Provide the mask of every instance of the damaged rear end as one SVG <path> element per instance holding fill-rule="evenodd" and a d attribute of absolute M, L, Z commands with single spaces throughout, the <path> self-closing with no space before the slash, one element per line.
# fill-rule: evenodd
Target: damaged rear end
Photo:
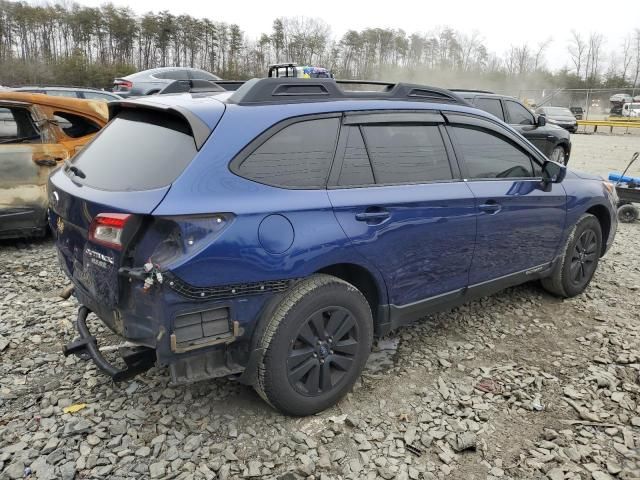
<path fill-rule="evenodd" d="M 180 174 L 199 154 L 201 148 L 224 113 L 224 104 L 212 100 L 208 107 L 209 116 L 203 119 L 180 107 L 146 102 L 122 102 L 111 107 L 111 122 L 74 160 L 52 176 L 49 184 L 50 206 L 49 222 L 55 236 L 60 263 L 73 284 L 75 295 L 80 303 L 77 326 L 80 338 L 65 347 L 65 354 L 80 353 L 88 354 L 99 368 L 116 380 L 128 378 L 155 365 L 175 365 L 176 356 L 207 345 L 230 342 L 237 336 L 237 326 L 231 322 L 227 308 L 189 310 L 189 292 L 180 292 L 180 282 L 169 273 L 173 267 L 191 258 L 214 240 L 233 220 L 233 215 L 225 213 L 195 216 L 157 216 L 153 213 Z M 92 312 L 127 343 L 119 349 L 126 366 L 120 369 L 104 359 L 96 340 L 87 327 L 86 318 Z M 174 379 L 183 376 L 173 368 Z M 220 374 L 234 373 L 232 368 Z"/>

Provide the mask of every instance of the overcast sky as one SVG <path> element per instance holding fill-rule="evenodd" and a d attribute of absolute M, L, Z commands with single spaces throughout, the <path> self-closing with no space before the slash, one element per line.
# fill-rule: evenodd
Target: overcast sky
<path fill-rule="evenodd" d="M 575 29 L 586 36 L 592 31 L 602 33 L 606 40 L 604 50 L 607 60 L 611 51 L 619 49 L 624 37 L 635 28 L 640 28 L 640 19 L 637 0 L 620 0 L 598 3 L 598 8 L 590 7 L 596 2 L 561 0 L 536 0 L 508 2 L 470 0 L 444 1 L 410 0 L 391 2 L 335 0 L 312 1 L 306 0 L 214 1 L 136 0 L 112 0 L 115 5 L 129 6 L 138 13 L 167 10 L 174 14 L 189 14 L 196 17 L 206 17 L 212 20 L 238 24 L 249 37 L 254 38 L 264 32 L 270 32 L 273 19 L 279 16 L 301 16 L 322 18 L 331 26 L 334 37 L 339 38 L 349 29 L 359 30 L 367 27 L 402 28 L 408 33 L 428 31 L 439 26 L 449 26 L 468 34 L 477 30 L 485 40 L 489 50 L 501 55 L 512 45 L 519 45 L 526 41 L 533 46 L 549 37 L 553 40 L 546 53 L 548 67 L 556 69 L 568 64 L 567 45 L 571 30 Z M 80 4 L 98 6 L 106 2 L 102 0 L 77 0 Z"/>

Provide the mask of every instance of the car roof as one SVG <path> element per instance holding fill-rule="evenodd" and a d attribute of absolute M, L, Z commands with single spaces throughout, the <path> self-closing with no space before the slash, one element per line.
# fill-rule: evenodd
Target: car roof
<path fill-rule="evenodd" d="M 173 110 L 184 116 L 185 110 L 196 116 L 207 125 L 212 131 L 220 120 L 219 112 L 220 104 L 224 105 L 225 111 L 231 113 L 234 118 L 243 118 L 245 123 L 247 115 L 251 115 L 251 125 L 245 125 L 245 129 L 259 131 L 288 118 L 319 113 L 372 110 L 445 110 L 471 113 L 495 121 L 494 117 L 486 112 L 470 105 L 457 95 L 455 102 L 446 103 L 435 98 L 424 98 L 409 94 L 403 97 L 392 97 L 376 96 L 377 92 L 349 92 L 342 98 L 327 97 L 315 99 L 304 95 L 281 99 L 279 92 L 273 94 L 272 100 L 266 99 L 262 103 L 260 96 L 256 99 L 250 95 L 244 95 L 238 90 L 234 92 L 189 93 L 159 95 L 109 103 L 113 112 L 124 108 L 145 105 L 150 108 L 165 110 Z M 334 80 L 281 79 L 271 78 L 258 80 L 265 86 L 281 83 L 295 83 L 306 86 L 319 83 L 330 84 Z M 449 91 L 433 87 L 407 84 L 385 84 L 403 87 L 398 94 L 410 92 L 414 89 L 427 89 L 437 92 L 445 92 L 451 95 Z M 264 93 L 256 88 L 258 95 Z"/>
<path fill-rule="evenodd" d="M 98 101 L 65 97 L 54 96 L 37 93 L 31 93 L 15 91 L 0 91 L 0 105 L 5 104 L 21 104 L 26 105 L 33 104 L 66 110 L 91 118 L 102 125 L 106 124 L 108 120 L 108 110 L 107 103 L 103 101 Z"/>

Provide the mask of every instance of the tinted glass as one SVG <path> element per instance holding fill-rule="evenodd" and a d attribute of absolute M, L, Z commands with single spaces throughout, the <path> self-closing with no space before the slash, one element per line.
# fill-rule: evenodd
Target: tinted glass
<path fill-rule="evenodd" d="M 77 92 L 73 91 L 65 90 L 48 90 L 45 92 L 49 95 L 62 97 L 77 98 L 78 98 L 78 96 Z"/>
<path fill-rule="evenodd" d="M 338 181 L 338 185 L 349 185 L 353 186 L 362 185 L 370 185 L 375 183 L 371 166 L 369 159 L 359 127 L 346 127 L 348 136 L 341 170 Z"/>
<path fill-rule="evenodd" d="M 54 118 L 67 137 L 78 138 L 98 132 L 100 130 L 100 126 L 88 119 L 81 116 L 72 114 L 67 112 L 62 112 L 56 111 L 54 114 Z"/>
<path fill-rule="evenodd" d="M 258 182 L 276 186 L 306 188 L 315 188 L 324 187 L 334 154 L 339 118 L 331 118 L 299 122 L 286 127 L 270 138 L 245 159 L 237 168 L 237 173 L 244 177 Z"/>
<path fill-rule="evenodd" d="M 533 115 L 523 106 L 517 102 L 506 100 L 504 103 L 509 115 L 510 119 L 509 123 L 513 124 L 526 125 L 534 125 L 534 120 Z"/>
<path fill-rule="evenodd" d="M 9 144 L 17 142 L 24 143 L 41 143 L 41 137 L 39 132 L 34 123 L 30 113 L 26 108 L 0 108 L 0 144 Z"/>
<path fill-rule="evenodd" d="M 95 100 L 99 100 L 108 101 L 115 100 L 117 99 L 113 96 L 101 93 L 93 92 L 83 92 L 83 95 L 85 99 Z"/>
<path fill-rule="evenodd" d="M 86 178 L 80 181 L 76 175 L 73 179 L 95 188 L 114 191 L 132 191 L 153 189 L 168 185 L 176 179 L 197 153 L 194 141 L 186 124 L 176 118 L 157 113 L 139 112 L 123 112 L 114 120 L 90 143 L 74 158 L 73 163 L 86 174 Z"/>
<path fill-rule="evenodd" d="M 457 146 L 463 155 L 468 178 L 512 178 L 533 177 L 532 162 L 528 154 L 519 149 L 504 138 L 484 130 L 468 127 L 453 127 Z"/>
<path fill-rule="evenodd" d="M 480 109 L 492 114 L 500 119 L 504 121 L 504 116 L 501 104 L 499 99 L 487 98 L 478 98 L 475 102 L 475 106 Z"/>
<path fill-rule="evenodd" d="M 189 73 L 192 79 L 208 80 L 211 81 L 220 80 L 220 78 L 208 72 L 199 70 L 193 70 L 189 72 Z"/>
<path fill-rule="evenodd" d="M 170 71 L 162 72 L 152 75 L 160 79 L 183 80 L 189 80 L 188 74 L 186 70 L 172 70 Z"/>
<path fill-rule="evenodd" d="M 410 183 L 416 183 L 451 179 L 452 175 L 443 140 L 437 126 L 421 125 L 368 125 L 362 127 L 371 161 L 375 178 L 377 184 Z"/>

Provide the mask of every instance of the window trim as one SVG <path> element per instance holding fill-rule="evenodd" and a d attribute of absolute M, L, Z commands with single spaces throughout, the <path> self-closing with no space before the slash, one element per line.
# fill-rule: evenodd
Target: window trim
<path fill-rule="evenodd" d="M 502 122 L 486 117 L 466 112 L 448 111 L 442 111 L 443 114 L 447 120 L 447 126 L 454 124 L 458 124 L 474 126 L 478 126 L 482 128 L 486 128 L 506 137 L 512 142 L 516 143 L 520 148 L 525 150 L 530 155 L 542 166 L 548 159 L 523 137 L 511 126 Z"/>
<path fill-rule="evenodd" d="M 535 176 L 536 170 L 533 163 L 538 161 L 528 149 L 524 149 L 518 142 L 515 142 L 507 136 L 503 134 L 496 129 L 490 128 L 486 128 L 481 125 L 460 123 L 447 124 L 446 131 L 450 138 L 456 153 L 456 158 L 461 158 L 461 169 L 465 182 L 470 182 L 505 181 L 534 181 L 538 183 L 542 181 L 542 176 Z M 470 178 L 465 158 L 460 146 L 458 138 L 454 130 L 455 126 L 463 128 L 468 128 L 487 132 L 495 136 L 503 139 L 508 143 L 526 155 L 529 159 L 533 175 L 529 177 L 486 177 Z"/>
<path fill-rule="evenodd" d="M 278 133 L 291 125 L 308 121 L 335 118 L 341 119 L 343 116 L 343 112 L 333 112 L 328 113 L 305 115 L 301 115 L 285 119 L 268 128 L 259 134 L 237 153 L 228 164 L 229 171 L 235 175 L 245 180 L 271 187 L 289 190 L 322 190 L 327 188 L 327 183 L 335 164 L 336 152 L 341 136 L 342 122 L 338 121 L 338 129 L 328 172 L 322 186 L 303 186 L 301 187 L 277 185 L 259 181 L 246 177 L 240 172 L 240 168 L 243 162 L 261 146 Z"/>
<path fill-rule="evenodd" d="M 441 118 L 442 122 L 429 120 L 416 121 L 416 114 L 424 111 L 390 111 L 386 110 L 378 112 L 369 112 L 359 115 L 366 121 L 362 124 L 351 122 L 347 123 L 349 117 L 358 116 L 348 114 L 342 124 L 348 127 L 341 129 L 333 165 L 326 188 L 330 190 L 344 189 L 390 187 L 412 185 L 426 185 L 444 183 L 455 183 L 464 181 L 450 141 L 444 129 L 446 120 L 440 111 L 426 111 L 433 118 Z M 372 124 L 415 125 L 436 125 L 440 134 L 445 148 L 445 154 L 449 163 L 452 175 L 452 179 L 411 182 L 379 183 L 359 185 L 340 185 L 338 182 L 344 160 L 347 142 L 347 133 L 349 128 Z M 364 132 L 360 129 L 373 175 L 375 182 L 375 172 L 372 165 Z M 394 119 L 405 117 L 408 121 L 399 121 Z M 373 116 L 379 114 L 379 119 Z"/>

